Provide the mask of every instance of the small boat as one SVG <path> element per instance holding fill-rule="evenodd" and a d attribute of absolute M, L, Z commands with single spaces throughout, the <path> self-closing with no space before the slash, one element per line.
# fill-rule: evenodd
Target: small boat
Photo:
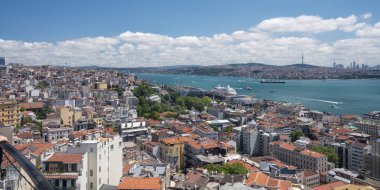
<path fill-rule="evenodd" d="M 275 90 L 270 90 L 270 93 L 275 93 Z"/>
<path fill-rule="evenodd" d="M 259 82 L 261 83 L 274 83 L 285 84 L 285 81 L 278 80 L 272 79 L 264 79 Z"/>
<path fill-rule="evenodd" d="M 334 105 L 330 105 L 331 108 L 337 108 L 337 106 L 333 104 Z"/>
<path fill-rule="evenodd" d="M 248 86 L 244 88 L 247 90 L 252 90 L 252 88 Z"/>

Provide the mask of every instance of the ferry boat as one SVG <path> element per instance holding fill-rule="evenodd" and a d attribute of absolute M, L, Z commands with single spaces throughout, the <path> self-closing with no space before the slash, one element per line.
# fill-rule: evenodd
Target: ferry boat
<path fill-rule="evenodd" d="M 259 82 L 261 83 L 274 83 L 285 84 L 285 81 L 278 80 L 274 79 L 264 79 Z"/>
<path fill-rule="evenodd" d="M 219 85 L 215 87 L 211 90 L 211 92 L 219 95 L 228 96 L 233 96 L 237 95 L 237 94 L 236 90 L 232 88 L 228 85 L 229 86 L 225 87 Z"/>

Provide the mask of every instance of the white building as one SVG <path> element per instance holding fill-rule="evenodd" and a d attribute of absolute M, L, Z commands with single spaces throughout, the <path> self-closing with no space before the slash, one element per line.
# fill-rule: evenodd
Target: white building
<path fill-rule="evenodd" d="M 87 182 L 86 189 L 91 190 L 99 190 L 103 184 L 105 184 L 117 186 L 119 183 L 122 176 L 122 169 L 123 165 L 122 160 L 122 138 L 118 135 L 107 137 L 101 137 L 95 140 L 86 140 L 78 143 L 78 145 L 74 147 L 68 147 L 67 153 L 88 153 L 88 162 Z"/>

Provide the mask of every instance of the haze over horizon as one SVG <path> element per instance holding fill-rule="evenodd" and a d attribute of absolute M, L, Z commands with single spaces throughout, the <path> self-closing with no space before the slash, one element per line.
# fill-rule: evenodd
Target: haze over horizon
<path fill-rule="evenodd" d="M 0 11 L 0 57 L 5 57 L 8 63 L 22 63 L 28 65 L 59 65 L 80 66 L 129 67 L 183 65 L 213 65 L 254 62 L 276 65 L 286 65 L 300 63 L 302 51 L 305 57 L 305 63 L 320 66 L 330 66 L 334 63 L 348 65 L 354 61 L 358 64 L 366 64 L 372 66 L 380 64 L 380 11 L 377 9 L 380 5 L 379 1 L 349 1 L 319 2 L 297 0 L 284 2 L 220 1 L 195 1 L 189 2 L 167 1 L 79 1 L 52 2 L 46 1 L 2 1 Z"/>

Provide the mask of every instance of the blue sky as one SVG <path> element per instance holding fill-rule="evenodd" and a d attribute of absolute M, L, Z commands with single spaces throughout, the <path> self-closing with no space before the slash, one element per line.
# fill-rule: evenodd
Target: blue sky
<path fill-rule="evenodd" d="M 182 54 L 187 58 L 167 59 L 160 59 L 160 55 L 173 54 L 178 54 L 178 52 L 162 50 L 155 44 L 148 45 L 151 50 L 147 51 L 143 43 L 134 41 L 135 36 L 129 36 L 127 40 L 110 44 L 106 42 L 102 46 L 111 45 L 116 50 L 112 52 L 107 49 L 95 50 L 91 48 L 87 49 L 91 54 L 103 53 L 114 58 L 111 64 L 126 66 L 145 65 L 153 60 L 157 61 L 152 65 L 189 64 L 223 64 L 233 62 L 255 61 L 260 62 L 269 62 L 273 64 L 287 64 L 297 62 L 298 56 L 282 62 L 280 57 L 287 52 L 280 52 L 275 59 L 271 59 L 268 54 L 262 51 L 261 45 L 263 41 L 248 39 L 243 43 L 234 38 L 232 42 L 234 47 L 227 47 L 220 43 L 214 46 L 203 49 L 205 42 L 202 37 L 214 38 L 215 35 L 222 34 L 232 35 L 235 31 L 245 31 L 251 33 L 268 33 L 271 41 L 284 39 L 293 40 L 290 47 L 285 47 L 292 50 L 293 42 L 305 43 L 301 40 L 315 40 L 318 47 L 331 52 L 327 54 L 306 54 L 312 64 L 328 64 L 336 60 L 346 63 L 350 60 L 357 59 L 371 65 L 378 64 L 373 60 L 379 44 L 373 44 L 368 50 L 375 53 L 368 55 L 357 52 L 357 56 L 344 59 L 345 55 L 341 55 L 342 51 L 336 52 L 333 46 L 345 39 L 356 39 L 355 44 L 360 40 L 364 44 L 363 37 L 367 40 L 372 40 L 378 35 L 362 35 L 367 32 L 376 33 L 376 25 L 380 20 L 380 1 L 371 0 L 365 1 L 350 0 L 328 1 L 295 0 L 279 1 L 269 0 L 263 1 L 227 0 L 197 0 L 187 1 L 169 0 L 165 1 L 157 0 L 141 0 L 137 1 L 119 0 L 112 1 L 80 0 L 67 0 L 63 1 L 43 0 L 36 1 L 2 0 L 0 4 L 0 37 L 3 41 L 0 45 L 0 55 L 5 54 L 9 61 L 27 62 L 31 64 L 60 64 L 65 59 L 74 64 L 85 65 L 94 62 L 94 60 L 81 61 L 79 56 L 66 51 L 61 52 L 61 42 L 92 38 L 91 42 L 97 41 L 101 37 L 114 39 L 128 31 L 135 33 L 150 34 L 166 36 L 174 39 L 186 36 L 198 37 L 203 43 L 195 48 L 186 45 L 180 46 L 188 54 Z M 281 24 L 266 26 L 259 28 L 258 25 L 264 21 L 277 18 L 297 18 L 302 15 L 317 17 L 323 20 L 335 19 L 339 22 L 339 17 L 346 18 L 355 15 L 355 22 L 350 24 L 366 23 L 365 26 L 348 31 L 339 29 L 342 25 L 338 25 L 333 29 L 322 29 L 317 26 L 312 31 L 298 28 L 286 29 L 278 28 Z M 218 53 L 211 49 L 220 46 L 226 47 L 225 51 L 232 53 L 223 59 L 211 60 L 191 58 L 195 56 L 205 56 L 208 51 L 218 57 Z M 254 50 L 243 55 L 239 47 L 250 43 Z M 129 43 L 134 51 L 130 50 L 126 53 L 120 54 L 120 47 Z M 49 51 L 49 43 L 57 53 L 41 57 L 44 51 Z M 24 47 L 29 45 L 39 48 L 41 52 L 33 52 Z M 329 56 L 329 59 L 323 59 L 323 63 L 318 61 L 318 56 Z M 13 51 L 21 51 L 18 53 L 8 53 L 10 44 Z M 26 58 L 20 58 L 21 52 L 25 53 Z M 271 48 L 267 39 L 265 48 Z M 142 55 L 147 56 L 142 59 L 137 59 Z M 368 14 L 364 20 L 363 14 Z M 291 52 L 297 54 L 300 50 Z M 251 59 L 247 54 L 253 54 Z M 323 47 L 326 43 L 329 47 Z M 93 63 L 101 65 L 105 63 Z M 126 56 L 128 60 L 121 57 Z"/>

